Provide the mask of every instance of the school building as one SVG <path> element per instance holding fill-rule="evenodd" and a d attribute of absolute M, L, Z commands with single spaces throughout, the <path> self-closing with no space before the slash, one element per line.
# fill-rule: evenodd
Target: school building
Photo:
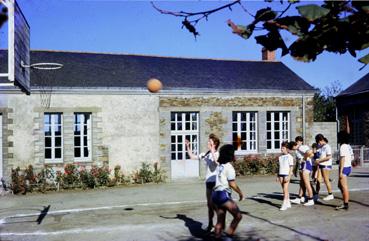
<path fill-rule="evenodd" d="M 47 164 L 59 169 L 68 163 L 77 163 L 81 165 L 99 165 L 108 164 L 111 169 L 120 164 L 124 172 L 128 173 L 140 167 L 142 162 L 157 163 L 166 170 L 169 178 L 200 177 L 204 174 L 204 166 L 198 161 L 188 160 L 184 143 L 185 139 L 189 139 L 195 150 L 206 151 L 208 134 L 213 133 L 218 135 L 223 143 L 235 143 L 239 137 L 242 143 L 237 146 L 237 155 L 279 153 L 281 141 L 292 140 L 298 135 L 304 136 L 307 144 L 312 144 L 315 133 L 313 118 L 313 97 L 316 90 L 280 61 L 276 61 L 272 52 L 263 52 L 263 59 L 259 61 L 248 61 L 147 56 L 118 54 L 55 51 L 31 51 L 31 63 L 45 62 L 62 63 L 63 69 L 52 71 L 31 70 L 31 95 L 25 95 L 15 88 L 5 87 L 0 88 L 0 152 L 1 174 L 8 177 L 11 169 L 19 166 L 23 168 L 30 164 L 37 168 Z M 158 78 L 163 84 L 163 89 L 157 93 L 150 93 L 146 88 L 146 81 L 151 78 Z M 318 130 L 324 134 L 324 130 Z"/>

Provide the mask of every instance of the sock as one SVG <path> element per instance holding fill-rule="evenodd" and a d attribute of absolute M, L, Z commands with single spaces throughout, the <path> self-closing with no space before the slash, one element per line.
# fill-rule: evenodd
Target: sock
<path fill-rule="evenodd" d="M 328 195 L 332 195 L 332 192 L 331 192 L 329 193 L 328 194 Z"/>

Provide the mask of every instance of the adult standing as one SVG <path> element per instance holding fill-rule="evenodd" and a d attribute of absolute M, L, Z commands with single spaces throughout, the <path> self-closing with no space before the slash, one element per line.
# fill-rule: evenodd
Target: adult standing
<path fill-rule="evenodd" d="M 208 140 L 208 150 L 206 153 L 202 153 L 198 156 L 193 153 L 189 140 L 185 141 L 187 152 L 190 158 L 194 160 L 203 160 L 206 165 L 206 176 L 205 180 L 206 186 L 206 193 L 208 212 L 208 227 L 205 229 L 210 232 L 213 227 L 213 218 L 215 214 L 215 207 L 213 203 L 211 198 L 213 190 L 216 180 L 216 169 L 218 165 L 217 161 L 219 157 L 218 149 L 220 142 L 219 138 L 214 134 L 210 134 Z"/>

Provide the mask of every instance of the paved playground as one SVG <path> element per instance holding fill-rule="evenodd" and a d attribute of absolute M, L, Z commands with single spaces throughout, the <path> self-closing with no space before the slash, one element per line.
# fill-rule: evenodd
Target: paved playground
<path fill-rule="evenodd" d="M 185 181 L 163 184 L 135 185 L 115 188 L 83 191 L 52 192 L 45 194 L 31 194 L 17 196 L 11 195 L 0 197 L 0 240 L 35 240 L 39 241 L 76 240 L 82 241 L 109 240 L 212 240 L 202 229 L 207 223 L 207 213 L 204 194 L 204 184 L 198 180 Z M 285 211 L 279 211 L 279 207 L 282 202 L 282 197 L 280 187 L 275 181 L 275 176 L 238 178 L 238 183 L 247 196 L 239 205 L 244 214 L 236 235 L 235 240 L 369 240 L 369 168 L 355 168 L 353 173 L 349 180 L 351 199 L 349 211 L 337 211 L 333 208 L 341 202 L 341 195 L 336 188 L 334 193 L 337 199 L 328 202 L 320 201 L 317 205 L 310 207 L 299 205 Z M 295 179 L 290 186 L 290 193 L 295 194 L 299 187 Z M 324 186 L 320 197 L 326 195 Z M 336 170 L 331 177 L 336 178 Z M 337 179 L 332 185 L 337 186 Z"/>

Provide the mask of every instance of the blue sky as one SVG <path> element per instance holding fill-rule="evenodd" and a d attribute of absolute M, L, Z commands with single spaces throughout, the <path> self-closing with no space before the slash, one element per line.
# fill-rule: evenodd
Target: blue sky
<path fill-rule="evenodd" d="M 37 49 L 120 53 L 162 56 L 171 56 L 205 58 L 251 60 L 261 60 L 261 46 L 257 45 L 253 37 L 249 40 L 245 40 L 231 33 L 231 29 L 226 24 L 227 19 L 232 19 L 235 23 L 247 25 L 252 20 L 241 8 L 235 7 L 232 12 L 228 10 L 220 12 L 210 16 L 208 21 L 201 22 L 196 26 L 201 35 L 196 39 L 186 30 L 181 28 L 182 19 L 158 13 L 148 1 L 133 1 L 75 0 L 17 0 L 21 7 L 31 27 L 31 49 Z M 339 81 L 344 89 L 369 72 L 369 66 L 360 71 L 358 70 L 363 65 L 349 55 L 326 54 L 320 55 L 315 62 L 307 63 L 298 62 L 287 56 L 281 58 L 277 51 L 277 59 L 284 63 L 301 77 L 314 87 L 322 88 L 335 81 Z M 156 1 L 156 5 L 163 9 L 175 11 L 197 11 L 214 8 L 223 5 L 226 1 Z M 259 1 L 248 1 L 243 4 L 252 14 L 259 8 L 265 7 L 266 3 Z M 273 4 L 280 9 L 285 8 L 277 1 Z M 291 42 L 291 37 L 286 35 L 287 43 Z M 359 57 L 364 56 L 366 52 L 357 53 Z M 0 40 L 4 34 L 2 29 L 0 35 Z"/>

